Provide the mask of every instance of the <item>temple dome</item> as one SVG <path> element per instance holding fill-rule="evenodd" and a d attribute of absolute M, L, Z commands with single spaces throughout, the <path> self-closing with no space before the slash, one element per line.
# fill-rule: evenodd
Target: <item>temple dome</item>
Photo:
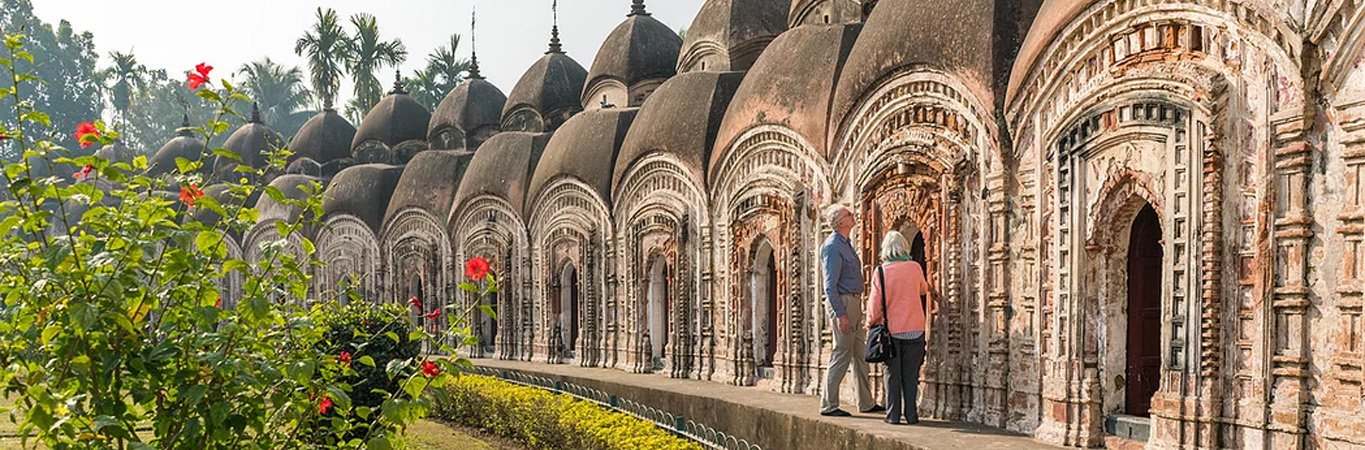
<path fill-rule="evenodd" d="M 271 196 L 260 196 L 255 203 L 255 208 L 258 212 L 257 223 L 264 223 L 274 220 L 289 222 L 296 220 L 303 211 L 301 207 L 276 201 Z M 320 178 L 304 175 L 288 174 L 277 177 L 269 183 L 269 186 L 282 192 L 285 198 L 300 201 L 307 200 L 309 194 L 302 188 L 313 182 L 323 182 Z"/>
<path fill-rule="evenodd" d="M 720 164 L 726 149 L 745 132 L 756 125 L 765 124 L 778 125 L 794 131 L 815 148 L 810 150 L 828 159 L 830 155 L 824 145 L 830 132 L 828 123 L 831 102 L 840 76 L 840 64 L 791 64 L 792 61 L 843 61 L 859 38 L 860 24 L 848 25 L 804 25 L 788 31 L 772 43 L 748 73 L 729 106 L 708 165 L 708 178 Z"/>
<path fill-rule="evenodd" d="M 284 141 L 280 134 L 262 122 L 258 108 L 253 103 L 253 110 L 248 123 L 239 128 L 232 134 L 228 138 L 224 144 L 225 149 L 234 153 L 241 159 L 241 163 L 256 169 L 263 168 L 267 163 L 267 153 L 283 145 Z M 213 168 L 215 177 L 221 180 L 231 180 L 239 177 L 234 177 L 234 169 L 238 166 L 238 162 L 216 155 Z"/>
<path fill-rule="evenodd" d="M 674 31 L 645 12 L 643 2 L 637 1 L 635 8 L 629 16 L 611 32 L 600 47 L 587 76 L 587 84 L 583 92 L 582 103 L 585 109 L 597 109 L 606 104 L 622 107 L 636 107 L 666 80 L 676 73 L 675 65 L 681 48 L 682 40 Z"/>
<path fill-rule="evenodd" d="M 431 113 L 423 106 L 407 94 L 401 85 L 401 81 L 396 81 L 393 89 L 370 110 L 361 122 L 351 144 L 351 155 L 362 163 L 382 163 L 401 164 L 411 159 L 416 153 L 428 149 L 427 136 L 427 129 L 431 121 Z"/>
<path fill-rule="evenodd" d="M 205 143 L 195 136 L 189 125 L 188 115 L 184 117 L 181 127 L 177 131 L 177 136 L 172 139 L 160 148 L 149 160 L 149 174 L 156 176 L 169 174 L 177 172 L 176 158 L 183 158 L 193 161 L 207 159 Z"/>
<path fill-rule="evenodd" d="M 400 212 L 409 208 L 418 208 L 426 211 L 444 223 L 448 218 L 461 182 L 474 156 L 474 152 L 459 150 L 432 150 L 417 154 L 405 167 L 388 205 L 384 218 L 384 223 L 388 223 Z"/>
<path fill-rule="evenodd" d="M 801 25 L 820 25 L 860 23 L 864 17 L 864 10 L 870 10 L 875 4 L 877 0 L 794 0 L 791 5 L 791 10 L 788 21 L 788 26 L 794 28 Z"/>
<path fill-rule="evenodd" d="M 677 64 L 678 73 L 696 71 L 743 71 L 749 69 L 772 40 L 787 29 L 787 21 L 792 0 L 707 0 L 688 29 Z"/>
<path fill-rule="evenodd" d="M 528 183 L 538 164 L 549 140 L 551 134 L 507 131 L 496 135 L 485 142 L 469 164 L 453 204 L 455 208 L 472 198 L 482 195 L 490 195 L 506 200 L 519 215 L 524 209 Z"/>
<path fill-rule="evenodd" d="M 636 108 L 611 108 L 581 113 L 570 119 L 550 140 L 536 169 L 528 191 L 528 204 L 550 183 L 561 177 L 575 178 L 593 188 L 607 205 L 611 204 L 612 171 L 616 157 L 638 111 Z"/>
<path fill-rule="evenodd" d="M 130 164 L 139 153 L 135 150 L 128 147 L 120 140 L 116 140 L 113 142 L 103 146 L 95 152 L 95 156 L 106 160 L 112 163 L 122 162 Z"/>
<path fill-rule="evenodd" d="M 374 233 L 379 234 L 389 201 L 403 172 L 404 167 L 384 164 L 362 164 L 344 169 L 331 179 L 324 192 L 323 209 L 324 218 L 340 214 L 347 214 L 355 217 L 366 223 Z"/>
<path fill-rule="evenodd" d="M 895 76 L 897 72 L 915 69 L 929 69 L 944 72 L 957 79 L 984 104 L 992 104 L 993 15 L 993 2 L 989 0 L 882 0 L 868 19 L 843 69 L 832 110 L 832 126 L 838 127 L 845 118 L 852 117 L 853 109 L 866 96 L 876 91 L 879 84 Z"/>
<path fill-rule="evenodd" d="M 306 157 L 314 160 L 320 164 L 324 164 L 339 159 L 351 157 L 351 144 L 355 137 L 356 133 L 355 127 L 333 109 L 326 109 L 312 117 L 304 124 L 294 136 L 288 147 L 294 152 L 293 159 Z"/>
<path fill-rule="evenodd" d="M 439 104 L 431 118 L 427 138 L 431 149 L 452 150 L 475 150 L 484 142 L 500 131 L 501 115 L 507 99 L 503 92 L 494 85 L 480 77 L 471 76 L 448 93 Z"/>
<path fill-rule="evenodd" d="M 550 51 L 535 62 L 524 74 L 509 95 L 502 113 L 502 131 L 520 131 L 537 133 L 554 131 L 570 117 L 583 109 L 580 98 L 588 73 L 573 59 L 559 51 Z"/>
<path fill-rule="evenodd" d="M 615 163 L 612 179 L 613 191 L 618 190 L 629 168 L 642 158 L 653 153 L 671 154 L 694 176 L 699 186 L 704 182 L 703 175 L 727 108 L 745 76 L 740 72 L 692 72 L 677 75 L 661 86 L 642 107 L 633 123 Z"/>

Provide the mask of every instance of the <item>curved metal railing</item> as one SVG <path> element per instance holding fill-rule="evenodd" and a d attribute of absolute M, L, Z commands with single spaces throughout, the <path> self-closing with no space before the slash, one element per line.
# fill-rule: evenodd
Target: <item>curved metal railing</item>
<path fill-rule="evenodd" d="M 653 423 L 660 428 L 681 437 L 698 443 L 709 449 L 728 450 L 763 450 L 761 446 L 729 434 L 714 427 L 631 400 L 596 389 L 563 380 L 506 369 L 496 369 L 480 366 L 475 366 L 467 372 L 493 377 L 516 384 L 543 389 L 572 396 Z"/>

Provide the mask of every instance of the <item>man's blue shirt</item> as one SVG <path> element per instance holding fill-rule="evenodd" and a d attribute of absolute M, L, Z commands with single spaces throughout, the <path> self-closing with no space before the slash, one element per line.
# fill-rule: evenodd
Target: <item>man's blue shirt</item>
<path fill-rule="evenodd" d="M 841 317 L 845 316 L 845 305 L 839 294 L 852 294 L 861 293 L 864 287 L 864 282 L 861 272 L 861 263 L 848 238 L 834 231 L 821 247 L 820 258 L 824 275 L 823 288 L 825 296 L 836 316 Z"/>

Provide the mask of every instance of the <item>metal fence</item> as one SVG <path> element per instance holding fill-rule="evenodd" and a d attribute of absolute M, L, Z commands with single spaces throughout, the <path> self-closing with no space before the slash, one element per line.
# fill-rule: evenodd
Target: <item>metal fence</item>
<path fill-rule="evenodd" d="M 494 377 L 510 382 L 569 395 L 579 399 L 593 402 L 601 406 L 651 422 L 657 426 L 678 436 L 699 443 L 708 449 L 739 450 L 762 450 L 762 447 L 705 424 L 677 415 L 602 391 L 570 382 L 548 377 L 529 374 L 513 370 L 475 366 L 470 373 Z"/>

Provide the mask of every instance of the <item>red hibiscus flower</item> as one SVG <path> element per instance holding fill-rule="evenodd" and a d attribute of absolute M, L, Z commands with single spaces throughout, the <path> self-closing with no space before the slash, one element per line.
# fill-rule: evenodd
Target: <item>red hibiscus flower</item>
<path fill-rule="evenodd" d="M 422 370 L 423 374 L 429 377 L 434 377 L 439 375 L 441 371 L 438 365 L 430 361 L 424 361 L 422 364 Z"/>
<path fill-rule="evenodd" d="M 432 311 L 425 315 L 425 317 L 429 320 L 435 320 L 440 314 L 440 310 L 438 309 Z"/>
<path fill-rule="evenodd" d="M 8 135 L 3 133 L 0 133 L 0 141 L 4 141 L 10 139 Z"/>
<path fill-rule="evenodd" d="M 78 125 L 75 132 L 75 137 L 78 141 L 81 148 L 86 148 L 93 144 L 100 135 L 100 132 L 94 124 L 90 122 L 83 122 Z"/>
<path fill-rule="evenodd" d="M 219 296 L 216 300 L 215 304 L 215 308 L 222 309 L 222 298 L 220 297 Z"/>
<path fill-rule="evenodd" d="M 408 303 L 418 310 L 420 315 L 422 308 L 422 302 L 418 297 L 414 296 L 408 300 Z"/>
<path fill-rule="evenodd" d="M 489 264 L 487 260 L 482 257 L 474 257 L 467 262 L 465 266 L 465 276 L 474 280 L 481 280 L 485 278 L 489 271 Z"/>
<path fill-rule="evenodd" d="M 94 169 L 94 165 L 87 164 L 81 169 L 73 174 L 72 177 L 77 181 L 84 181 L 93 173 Z"/>
<path fill-rule="evenodd" d="M 203 191 L 195 184 L 193 183 L 188 186 L 182 188 L 179 195 L 179 199 L 186 204 L 189 208 L 193 208 L 195 201 L 204 196 Z"/>
<path fill-rule="evenodd" d="M 187 74 L 187 81 L 188 87 L 192 90 L 198 90 L 202 85 L 210 82 L 209 73 L 214 68 L 203 63 L 195 65 L 195 72 Z"/>
<path fill-rule="evenodd" d="M 334 405 L 332 401 L 329 396 L 324 396 L 319 403 L 318 408 L 318 414 L 326 414 Z"/>
<path fill-rule="evenodd" d="M 351 365 L 352 357 L 351 353 L 343 351 L 338 356 L 339 361 L 343 363 L 348 366 Z"/>

